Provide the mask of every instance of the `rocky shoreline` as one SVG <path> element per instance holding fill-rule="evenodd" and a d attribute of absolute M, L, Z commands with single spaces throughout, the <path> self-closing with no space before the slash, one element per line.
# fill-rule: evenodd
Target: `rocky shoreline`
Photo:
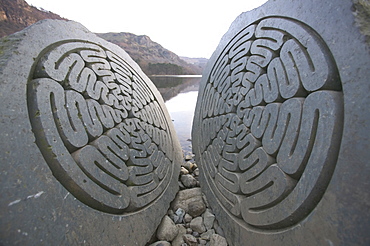
<path fill-rule="evenodd" d="M 222 230 L 210 207 L 204 194 L 202 193 L 198 179 L 199 175 L 199 170 L 194 160 L 193 155 L 189 154 L 185 156 L 185 161 L 181 166 L 181 170 L 179 176 L 179 185 L 180 189 L 170 207 L 167 213 L 163 218 L 156 232 L 148 246 L 197 246 L 201 245 L 210 246 L 228 246 Z"/>

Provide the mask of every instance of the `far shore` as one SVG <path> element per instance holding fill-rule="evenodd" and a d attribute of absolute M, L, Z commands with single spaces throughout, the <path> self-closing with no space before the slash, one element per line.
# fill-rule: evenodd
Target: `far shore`
<path fill-rule="evenodd" d="M 199 78 L 203 76 L 201 75 L 147 75 L 150 77 L 190 77 Z"/>

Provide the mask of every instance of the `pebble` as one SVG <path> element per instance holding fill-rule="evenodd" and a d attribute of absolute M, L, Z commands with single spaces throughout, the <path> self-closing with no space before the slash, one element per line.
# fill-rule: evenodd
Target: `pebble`
<path fill-rule="evenodd" d="M 199 176 L 199 168 L 196 168 L 193 172 L 193 173 L 196 177 Z"/>
<path fill-rule="evenodd" d="M 183 222 L 185 214 L 185 210 L 181 209 L 183 208 L 178 208 L 175 213 L 173 217 L 173 219 L 175 223 L 175 224 L 179 224 Z"/>
<path fill-rule="evenodd" d="M 189 174 L 188 168 L 187 170 L 185 167 L 181 167 L 180 174 L 182 175 Z"/>
<path fill-rule="evenodd" d="M 209 241 L 212 235 L 215 234 L 215 230 L 214 229 L 210 229 L 200 235 L 200 239 L 201 238 L 205 240 L 208 240 Z"/>
<path fill-rule="evenodd" d="M 194 201 L 199 201 L 203 200 L 201 189 L 198 187 L 189 189 L 181 190 L 177 193 L 177 194 L 172 204 L 172 209 L 177 210 L 178 208 L 182 208 L 183 209 L 187 212 L 189 211 L 188 204 Z"/>
<path fill-rule="evenodd" d="M 170 243 L 166 241 L 158 241 L 152 244 L 149 245 L 151 246 L 171 246 L 171 243 Z"/>
<path fill-rule="evenodd" d="M 201 217 L 197 217 L 193 219 L 190 223 L 190 228 L 194 231 L 200 234 L 205 232 L 206 230 L 206 229 L 203 222 L 203 218 Z M 198 236 L 199 238 L 199 235 Z"/>
<path fill-rule="evenodd" d="M 184 241 L 190 246 L 197 246 L 197 239 L 193 236 L 189 234 L 185 234 L 183 237 Z"/>
<path fill-rule="evenodd" d="M 178 233 L 178 229 L 175 224 L 173 220 L 170 217 L 166 215 L 162 220 L 157 230 L 157 238 L 162 241 L 171 241 L 176 237 Z"/>
<path fill-rule="evenodd" d="M 206 206 L 203 200 L 195 200 L 197 201 L 193 201 L 188 204 L 188 212 L 192 217 L 196 217 L 200 215 L 206 210 Z"/>
<path fill-rule="evenodd" d="M 171 243 L 172 246 L 182 246 L 185 242 L 183 238 L 184 235 L 187 234 L 187 230 L 186 230 L 185 226 L 179 224 L 175 225 L 178 227 L 178 233 L 176 237 L 175 237 Z"/>
<path fill-rule="evenodd" d="M 192 171 L 193 163 L 189 161 L 185 162 L 182 166 L 183 167 L 189 171 L 189 172 Z"/>
<path fill-rule="evenodd" d="M 196 187 L 197 183 L 197 181 L 192 175 L 188 174 L 183 174 L 185 175 L 181 175 L 181 181 L 183 185 L 187 188 L 191 188 Z"/>
<path fill-rule="evenodd" d="M 190 223 L 190 221 L 191 221 L 193 217 L 187 213 L 186 213 L 184 217 L 184 222 L 186 223 Z"/>
<path fill-rule="evenodd" d="M 209 246 L 227 246 L 227 242 L 225 238 L 217 234 L 213 234 L 211 237 Z"/>
<path fill-rule="evenodd" d="M 204 224 L 207 230 L 211 229 L 212 228 L 213 228 L 214 223 L 215 219 L 215 215 L 212 213 L 210 209 L 206 209 L 206 210 L 203 214 L 202 216 L 204 221 Z"/>
<path fill-rule="evenodd" d="M 200 239 L 198 240 L 200 245 L 206 245 L 207 243 L 207 241 L 202 239 Z"/>
<path fill-rule="evenodd" d="M 178 192 L 167 213 L 162 220 L 153 239 L 147 246 L 197 246 L 201 245 L 212 246 L 228 246 L 226 239 L 224 237 L 224 233 L 210 207 L 204 194 L 202 193 L 198 179 L 199 173 L 199 169 L 193 159 L 194 155 L 186 154 L 184 163 L 182 164 L 179 176 L 179 182 L 180 191 Z"/>

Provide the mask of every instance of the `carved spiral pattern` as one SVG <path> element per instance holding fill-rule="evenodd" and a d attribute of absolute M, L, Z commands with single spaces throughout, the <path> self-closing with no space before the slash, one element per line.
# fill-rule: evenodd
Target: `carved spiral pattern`
<path fill-rule="evenodd" d="M 236 220 L 250 228 L 266 230 L 282 229 L 296 224 L 308 215 L 319 202 L 327 186 L 336 164 L 342 131 L 343 111 L 342 89 L 336 66 L 328 48 L 321 38 L 307 25 L 291 19 L 279 17 L 268 17 L 251 24 L 238 33 L 228 44 L 215 61 L 200 95 L 194 127 L 199 127 L 198 131 L 194 131 L 199 138 L 195 153 L 200 156 L 200 163 L 205 180 L 224 209 Z"/>
<path fill-rule="evenodd" d="M 164 192 L 171 178 L 173 157 L 172 138 L 164 111 L 150 88 L 135 70 L 119 56 L 99 45 L 93 43 L 73 41 L 49 47 L 35 64 L 33 77 L 28 86 L 28 100 L 30 117 L 37 144 L 56 178 L 78 199 L 91 207 L 107 213 L 120 214 L 138 211 L 153 202 Z"/>

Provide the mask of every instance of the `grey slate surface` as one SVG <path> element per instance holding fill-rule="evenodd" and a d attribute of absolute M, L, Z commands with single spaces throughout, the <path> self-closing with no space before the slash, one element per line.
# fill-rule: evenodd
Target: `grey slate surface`
<path fill-rule="evenodd" d="M 192 133 L 193 148 L 200 171 L 201 187 L 224 231 L 229 245 L 366 245 L 370 243 L 369 197 L 370 159 L 369 147 L 370 128 L 369 105 L 370 51 L 365 36 L 360 32 L 353 11 L 355 11 L 352 1 L 319 1 L 275 0 L 237 17 L 221 40 L 204 71 L 198 98 Z"/>
<path fill-rule="evenodd" d="M 0 113 L 0 180 L 1 184 L 0 213 L 0 245 L 145 245 L 151 238 L 178 190 L 177 178 L 183 156 L 172 123 L 161 96 L 153 84 L 132 59 L 120 48 L 94 35 L 78 23 L 52 20 L 39 22 L 20 32 L 0 40 L 0 94 L 1 98 Z"/>

